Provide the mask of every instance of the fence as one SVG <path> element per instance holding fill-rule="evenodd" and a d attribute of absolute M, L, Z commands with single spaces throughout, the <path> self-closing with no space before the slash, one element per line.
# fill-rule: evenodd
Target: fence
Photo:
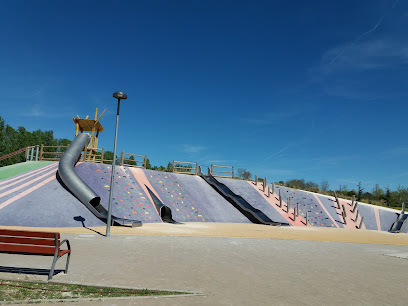
<path fill-rule="evenodd" d="M 132 167 L 145 168 L 146 168 L 147 164 L 147 155 L 139 155 L 127 153 L 126 154 L 123 150 L 121 153 L 121 160 L 120 165 L 124 165 Z M 143 158 L 143 160 L 136 160 L 135 157 L 139 158 Z M 129 156 L 129 158 L 125 158 L 125 154 Z M 141 166 L 137 164 L 139 163 L 143 163 Z"/>
<path fill-rule="evenodd" d="M 215 177 L 219 177 L 230 178 L 234 179 L 234 166 L 220 166 L 212 164 L 211 165 L 211 174 Z M 218 170 L 218 168 L 227 169 L 232 169 L 229 171 L 222 171 Z M 231 176 L 227 175 L 229 176 L 223 174 L 230 174 Z"/>
<path fill-rule="evenodd" d="M 186 162 L 177 161 L 173 160 L 173 172 L 184 174 L 186 174 L 197 175 L 198 171 L 198 163 Z M 192 165 L 196 165 L 194 169 Z M 188 166 L 183 166 L 183 165 L 187 165 Z"/>
<path fill-rule="evenodd" d="M 83 151 L 78 158 L 78 161 L 86 162 L 103 163 L 111 164 L 114 160 L 105 158 L 105 152 L 104 148 L 97 148 L 85 147 Z M 38 160 L 43 161 L 59 161 L 61 156 L 65 151 L 68 146 L 47 146 L 41 145 Z M 120 161 L 119 166 L 127 165 L 126 166 L 145 168 L 147 163 L 147 155 L 139 155 L 128 153 L 122 151 L 119 160 Z M 134 159 L 135 157 L 140 158 L 138 157 L 144 158 L 141 160 Z M 143 163 L 142 165 L 138 165 L 138 163 Z"/>

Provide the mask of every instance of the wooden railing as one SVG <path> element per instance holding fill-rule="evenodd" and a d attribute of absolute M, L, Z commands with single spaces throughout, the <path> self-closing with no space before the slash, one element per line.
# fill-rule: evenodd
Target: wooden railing
<path fill-rule="evenodd" d="M 84 149 L 78 158 L 78 161 L 85 162 L 103 163 L 112 164 L 113 160 L 105 158 L 105 152 L 104 148 L 97 148 L 85 147 Z M 47 146 L 41 145 L 39 156 L 39 160 L 50 161 L 58 161 L 68 146 Z M 145 168 L 147 164 L 147 155 L 139 155 L 128 153 L 123 152 L 122 150 L 120 160 L 120 165 L 122 165 L 134 167 Z"/>
<path fill-rule="evenodd" d="M 173 172 L 184 174 L 186 174 L 197 175 L 198 171 L 198 163 L 186 162 L 177 161 L 173 160 Z M 192 165 L 189 167 L 185 167 L 182 165 Z M 193 164 L 195 167 L 194 169 L 192 166 Z"/>
<path fill-rule="evenodd" d="M 121 163 L 119 163 L 123 166 L 124 165 L 132 167 L 145 168 L 146 168 L 147 162 L 147 155 L 139 155 L 128 153 L 124 153 L 126 152 L 122 151 L 121 156 Z M 138 158 L 143 158 L 143 160 L 136 160 L 135 157 Z M 129 158 L 125 158 L 125 156 L 129 156 Z M 142 163 L 142 165 L 138 165 L 138 163 Z"/>
<path fill-rule="evenodd" d="M 20 149 L 16 151 L 10 153 L 0 157 L 0 161 L 14 156 L 22 153 L 27 151 L 27 148 L 24 148 Z"/>
<path fill-rule="evenodd" d="M 215 177 L 221 177 L 230 178 L 234 179 L 234 166 L 220 166 L 212 164 L 211 165 L 211 174 Z M 228 169 L 232 169 L 229 171 L 221 171 L 217 169 L 219 168 Z M 229 174 L 230 175 L 225 175 L 225 174 Z"/>
<path fill-rule="evenodd" d="M 41 145 L 40 149 L 39 158 L 40 161 L 57 161 L 59 160 L 61 155 L 63 154 L 65 150 L 61 150 L 69 147 L 67 146 L 47 146 Z M 51 152 L 47 151 L 50 149 L 56 149 L 55 151 Z"/>

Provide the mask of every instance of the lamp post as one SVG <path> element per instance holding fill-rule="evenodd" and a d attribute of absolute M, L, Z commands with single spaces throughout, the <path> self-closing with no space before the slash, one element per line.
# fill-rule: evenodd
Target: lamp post
<path fill-rule="evenodd" d="M 112 203 L 114 184 L 115 167 L 116 161 L 117 136 L 118 132 L 119 113 L 120 105 L 120 100 L 123 99 L 127 99 L 127 95 L 124 92 L 118 91 L 113 94 L 113 97 L 117 99 L 118 101 L 117 109 L 116 124 L 115 132 L 114 147 L 112 165 L 111 170 L 111 174 L 110 189 L 109 196 L 108 211 L 107 222 L 106 237 L 110 237 L 110 232 L 112 207 Z"/>

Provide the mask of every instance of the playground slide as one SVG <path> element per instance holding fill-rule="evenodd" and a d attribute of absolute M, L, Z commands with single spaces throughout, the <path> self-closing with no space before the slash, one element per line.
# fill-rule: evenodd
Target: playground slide
<path fill-rule="evenodd" d="M 76 197 L 97 217 L 106 222 L 108 214 L 107 210 L 101 205 L 101 198 L 91 189 L 81 179 L 75 172 L 74 167 L 84 147 L 88 145 L 90 140 L 90 135 L 81 132 L 74 140 L 62 156 L 59 163 L 58 170 L 59 177 L 71 193 Z M 138 220 L 123 219 L 112 216 L 112 220 L 118 224 L 122 225 L 127 224 L 142 223 Z"/>
<path fill-rule="evenodd" d="M 163 222 L 175 224 L 179 222 L 177 222 L 173 219 L 171 209 L 167 206 L 163 204 L 160 200 L 150 189 L 146 184 L 145 186 L 148 191 L 159 214 Z"/>
<path fill-rule="evenodd" d="M 236 208 L 252 222 L 258 224 L 272 225 L 275 226 L 281 225 L 281 223 L 273 221 L 260 210 L 255 208 L 251 205 L 243 198 L 232 191 L 225 185 L 216 180 L 209 172 L 208 175 L 204 175 L 200 172 L 200 176 L 211 186 L 229 202 Z"/>
<path fill-rule="evenodd" d="M 390 232 L 406 232 L 406 229 L 408 221 L 408 215 L 402 212 L 398 217 L 397 219 L 389 231 Z"/>

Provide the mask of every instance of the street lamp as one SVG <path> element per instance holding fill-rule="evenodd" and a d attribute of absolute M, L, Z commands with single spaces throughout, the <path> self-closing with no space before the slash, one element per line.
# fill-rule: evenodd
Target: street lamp
<path fill-rule="evenodd" d="M 118 91 L 114 93 L 113 92 L 113 97 L 117 99 L 118 101 L 115 132 L 114 147 L 112 165 L 111 174 L 110 189 L 109 196 L 108 211 L 107 222 L 106 237 L 110 236 L 111 217 L 112 209 L 112 200 L 113 196 L 114 180 L 115 171 L 116 157 L 117 140 L 118 128 L 119 117 L 120 101 L 122 99 L 127 99 L 127 95 L 124 92 Z"/>

